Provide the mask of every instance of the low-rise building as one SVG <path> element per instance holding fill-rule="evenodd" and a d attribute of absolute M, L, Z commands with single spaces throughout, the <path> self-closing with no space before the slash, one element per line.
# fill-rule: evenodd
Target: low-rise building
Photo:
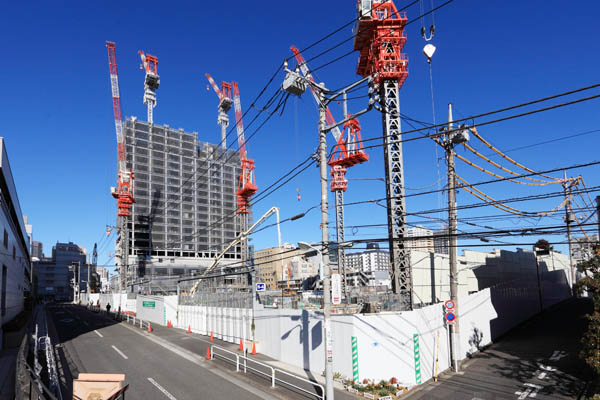
<path fill-rule="evenodd" d="M 0 288 L 0 326 L 12 319 L 24 310 L 25 296 L 31 293 L 32 277 L 30 251 L 30 239 L 21 210 L 18 196 L 9 161 L 4 139 L 0 137 L 0 241 Z"/>

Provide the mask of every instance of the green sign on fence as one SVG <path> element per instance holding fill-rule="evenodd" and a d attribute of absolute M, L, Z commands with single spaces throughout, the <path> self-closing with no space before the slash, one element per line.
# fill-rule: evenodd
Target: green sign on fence
<path fill-rule="evenodd" d="M 421 377 L 420 356 L 419 341 L 419 337 L 418 333 L 413 335 L 414 349 L 415 371 L 416 384 L 421 384 Z"/>
<path fill-rule="evenodd" d="M 352 359 L 353 377 L 353 381 L 356 383 L 360 382 L 359 381 L 358 356 L 357 337 L 353 336 L 351 337 L 352 349 Z"/>
<path fill-rule="evenodd" d="M 150 308 L 155 308 L 155 301 L 143 301 L 142 304 L 143 307 Z"/>

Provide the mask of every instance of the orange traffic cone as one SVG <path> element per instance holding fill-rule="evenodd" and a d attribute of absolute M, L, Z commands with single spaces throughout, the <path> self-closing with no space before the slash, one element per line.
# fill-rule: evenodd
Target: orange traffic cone
<path fill-rule="evenodd" d="M 206 359 L 208 360 L 212 360 L 211 359 L 210 347 L 207 347 L 206 355 Z"/>
<path fill-rule="evenodd" d="M 188 328 L 186 333 L 191 334 L 191 327 L 192 326 L 188 325 Z"/>
<path fill-rule="evenodd" d="M 241 338 L 240 341 L 239 350 L 242 351 L 244 350 L 243 341 Z"/>
<path fill-rule="evenodd" d="M 152 333 L 153 332 L 150 322 L 148 325 L 148 333 Z"/>
<path fill-rule="evenodd" d="M 166 326 L 168 328 L 170 328 L 170 322 L 168 319 Z"/>
<path fill-rule="evenodd" d="M 214 338 L 212 330 L 210 336 L 210 341 L 214 341 Z"/>
<path fill-rule="evenodd" d="M 256 355 L 256 346 L 254 341 L 252 344 L 252 349 L 251 353 L 252 355 Z"/>

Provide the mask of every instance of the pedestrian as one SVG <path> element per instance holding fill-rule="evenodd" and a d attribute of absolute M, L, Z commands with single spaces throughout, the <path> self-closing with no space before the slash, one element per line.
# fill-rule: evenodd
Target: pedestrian
<path fill-rule="evenodd" d="M 111 306 L 110 303 L 107 303 L 106 307 L 107 313 L 107 315 L 110 315 L 110 310 Z"/>

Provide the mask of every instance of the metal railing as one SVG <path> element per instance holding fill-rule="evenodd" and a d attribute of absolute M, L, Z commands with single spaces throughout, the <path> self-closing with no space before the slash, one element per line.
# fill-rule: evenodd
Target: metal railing
<path fill-rule="evenodd" d="M 310 380 L 274 367 L 233 351 L 228 350 L 216 345 L 211 345 L 211 360 L 215 360 L 215 357 L 222 359 L 228 362 L 235 363 L 236 367 L 236 372 L 240 372 L 240 368 L 243 368 L 245 374 L 249 370 L 270 379 L 272 388 L 275 388 L 277 382 L 279 382 L 283 385 L 291 387 L 309 395 L 309 396 L 324 400 L 325 398 L 325 391 L 323 386 L 314 380 Z M 320 389 L 320 393 L 316 393 L 300 386 L 296 385 L 277 376 L 278 374 L 282 374 Z M 264 368 L 270 370 L 270 374 L 248 365 L 248 362 Z M 226 357 L 225 355 L 215 352 L 215 349 L 223 353 L 232 355 L 236 359 Z M 247 350 L 245 350 L 244 354 L 247 354 Z"/>

